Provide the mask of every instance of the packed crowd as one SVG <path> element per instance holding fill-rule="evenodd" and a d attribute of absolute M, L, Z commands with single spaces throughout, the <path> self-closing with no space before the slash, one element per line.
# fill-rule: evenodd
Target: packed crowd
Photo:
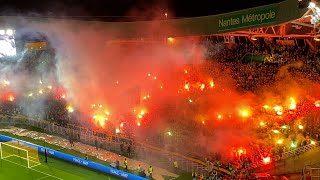
<path fill-rule="evenodd" d="M 250 91 L 255 92 L 267 86 L 272 86 L 279 78 L 283 78 L 280 72 L 284 67 L 291 76 L 302 77 L 315 82 L 320 82 L 319 74 L 320 70 L 320 65 L 317 60 L 320 58 L 320 52 L 312 49 L 306 44 L 297 40 L 290 40 L 290 43 L 282 44 L 274 40 L 268 41 L 255 41 L 245 40 L 234 43 L 223 44 L 223 43 L 214 41 L 209 38 L 202 43 L 207 47 L 206 55 L 209 63 L 216 63 L 220 66 L 208 66 L 206 71 L 219 72 L 214 68 L 219 68 L 219 71 L 230 71 L 231 76 L 235 82 L 237 89 L 242 92 Z M 229 163 L 218 153 L 216 153 L 205 160 L 208 166 L 210 173 L 209 179 L 223 179 L 224 175 L 220 171 L 216 171 L 213 167 L 223 168 L 231 172 L 234 178 L 239 174 L 250 174 L 250 170 L 263 162 L 265 157 L 269 157 L 271 162 L 277 157 L 281 157 L 282 153 L 298 147 L 314 143 L 320 140 L 320 127 L 314 125 L 319 123 L 320 119 L 318 114 L 313 114 L 303 120 L 304 127 L 301 128 L 295 121 L 287 122 L 285 127 L 273 122 L 270 120 L 256 130 L 258 135 L 268 143 L 273 144 L 273 148 L 264 144 L 253 144 L 243 149 L 234 149 L 233 159 Z M 1 105 L 1 110 L 8 113 L 23 114 L 37 118 L 42 118 L 64 126 L 69 123 L 79 125 L 77 120 L 78 116 L 71 116 L 66 109 L 66 104 L 64 99 L 56 99 L 53 94 L 52 98 L 45 99 L 29 98 L 31 97 L 18 99 L 14 103 L 5 101 Z M 174 151 L 177 150 L 174 146 L 179 143 L 185 143 L 188 138 L 193 132 L 185 126 L 179 126 L 186 129 L 175 129 L 177 132 L 174 140 L 164 141 L 162 137 L 156 136 L 157 140 L 153 141 L 156 144 L 166 143 L 166 146 Z M 50 59 L 50 55 L 40 51 L 28 53 L 25 58 L 29 61 L 24 61 L 24 67 L 31 69 L 35 66 L 39 66 L 45 61 L 37 61 L 37 59 Z M 188 155 L 199 157 L 199 155 L 208 154 L 207 149 L 199 144 L 195 143 L 191 149 L 185 146 L 181 152 Z M 272 139 L 280 133 L 282 134 L 283 142 L 275 144 Z M 130 145 L 121 147 L 121 151 L 125 154 L 131 152 Z M 38 108 L 32 106 L 39 106 L 38 111 L 31 111 Z M 179 127 L 177 123 L 181 123 L 181 121 L 172 123 Z M 273 130 L 279 129 L 278 134 Z M 199 126 L 194 123 L 193 127 Z M 25 109 L 28 107 L 30 111 Z"/>
<path fill-rule="evenodd" d="M 255 42 L 247 40 L 246 42 L 229 43 L 225 44 L 214 41 L 209 38 L 204 43 L 208 49 L 206 55 L 210 61 L 218 61 L 221 67 L 227 69 L 232 68 L 232 76 L 236 83 L 239 91 L 250 91 L 255 92 L 267 86 L 271 86 L 280 78 L 284 78 L 280 72 L 284 67 L 290 76 L 305 78 L 317 83 L 320 82 L 319 76 L 320 68 L 318 60 L 320 58 L 318 50 L 313 50 L 305 43 L 298 42 L 297 40 L 290 40 L 290 43 L 284 45 L 276 42 L 264 41 Z M 304 146 L 317 143 L 320 139 L 320 135 L 319 126 L 314 126 L 319 123 L 319 113 L 315 112 L 309 110 L 311 115 L 302 119 L 293 119 L 293 121 L 286 122 L 286 125 L 281 126 L 270 119 L 262 124 L 257 130 L 257 134 L 266 142 L 273 147 L 271 148 L 261 144 L 253 144 L 245 149 L 234 149 L 233 160 L 228 163 L 222 163 L 226 165 L 221 165 L 219 156 L 214 155 L 205 159 L 209 167 L 223 167 L 238 176 L 251 176 L 251 169 L 261 165 L 265 165 L 273 161 L 281 159 L 283 153 Z M 274 143 L 273 141 L 274 137 L 280 137 L 284 138 Z M 220 179 L 216 176 L 211 176 L 212 179 Z M 256 56 L 261 56 L 259 60 L 255 59 Z M 303 121 L 304 126 L 300 125 L 301 121 Z"/>
<path fill-rule="evenodd" d="M 320 65 L 318 60 L 320 57 L 320 51 L 312 49 L 310 47 L 304 40 L 294 40 L 292 39 L 285 41 L 287 44 L 280 43 L 275 40 L 265 40 L 261 39 L 257 41 L 251 41 L 247 39 L 234 43 L 230 43 L 224 44 L 216 40 L 214 41 L 209 38 L 202 43 L 207 47 L 206 57 L 210 60 L 218 61 L 222 67 L 232 68 L 233 77 L 237 82 L 237 87 L 241 90 L 248 91 L 253 91 L 262 86 L 272 84 L 276 79 L 282 77 L 277 77 L 280 68 L 289 64 L 288 70 L 293 75 L 300 73 L 304 77 L 315 81 L 320 82 L 318 74 L 320 71 Z M 296 65 L 289 65 L 294 64 Z"/>

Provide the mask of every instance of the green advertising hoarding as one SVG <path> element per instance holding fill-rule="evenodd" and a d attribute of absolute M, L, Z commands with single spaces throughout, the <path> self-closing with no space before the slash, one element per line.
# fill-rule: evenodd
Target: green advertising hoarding
<path fill-rule="evenodd" d="M 219 18 L 218 21 L 218 31 L 222 31 L 226 30 L 242 28 L 249 27 L 251 26 L 260 24 L 261 25 L 271 23 L 276 21 L 277 19 L 277 8 L 267 8 L 269 9 L 265 9 L 254 11 L 244 12 L 237 15 Z"/>

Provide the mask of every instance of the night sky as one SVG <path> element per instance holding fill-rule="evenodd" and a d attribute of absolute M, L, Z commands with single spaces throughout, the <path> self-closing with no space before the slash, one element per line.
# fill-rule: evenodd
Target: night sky
<path fill-rule="evenodd" d="M 252 7 L 279 2 L 284 0 L 203 0 L 0 0 L 0 15 L 13 15 L 36 16 L 53 16 L 57 17 L 66 16 L 73 16 L 73 18 L 94 19 L 98 19 L 106 21 L 125 21 L 144 20 L 165 18 L 164 14 L 168 11 L 168 18 L 175 18 L 211 15 L 249 8 Z"/>

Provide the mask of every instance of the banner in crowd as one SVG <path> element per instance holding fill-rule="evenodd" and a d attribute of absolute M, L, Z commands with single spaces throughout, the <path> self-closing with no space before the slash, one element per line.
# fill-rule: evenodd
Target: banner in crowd
<path fill-rule="evenodd" d="M 276 43 L 283 46 L 289 45 L 290 46 L 295 46 L 296 45 L 294 40 L 276 40 Z"/>
<path fill-rule="evenodd" d="M 46 49 L 48 45 L 48 43 L 44 41 L 39 41 L 37 42 L 28 42 L 25 44 L 25 48 L 28 49 L 38 50 L 42 49 Z"/>
<path fill-rule="evenodd" d="M 102 172 L 119 177 L 124 179 L 133 180 L 145 180 L 147 179 L 133 174 L 132 174 L 119 170 L 100 164 L 77 157 L 67 154 L 54 150 L 37 145 L 24 141 L 10 137 L 2 135 L 0 135 L 0 141 L 6 142 L 9 141 L 18 141 L 20 144 L 25 145 L 32 148 L 38 149 L 39 152 L 44 153 L 46 149 L 46 151 L 49 156 L 51 156 L 79 165 Z"/>
<path fill-rule="evenodd" d="M 254 55 L 249 53 L 249 54 L 246 55 L 245 59 L 244 59 L 246 63 L 255 62 L 264 62 L 265 58 L 265 56 L 263 55 Z"/>

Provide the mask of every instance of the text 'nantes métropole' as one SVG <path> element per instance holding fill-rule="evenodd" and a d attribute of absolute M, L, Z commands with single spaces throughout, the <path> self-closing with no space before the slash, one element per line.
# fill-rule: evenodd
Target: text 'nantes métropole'
<path fill-rule="evenodd" d="M 219 27 L 225 27 L 238 25 L 243 24 L 248 24 L 254 23 L 252 24 L 258 23 L 262 23 L 265 21 L 275 19 L 276 15 L 276 12 L 272 10 L 268 11 L 270 12 L 260 13 L 255 13 L 243 15 L 240 17 L 233 17 L 219 20 Z"/>

